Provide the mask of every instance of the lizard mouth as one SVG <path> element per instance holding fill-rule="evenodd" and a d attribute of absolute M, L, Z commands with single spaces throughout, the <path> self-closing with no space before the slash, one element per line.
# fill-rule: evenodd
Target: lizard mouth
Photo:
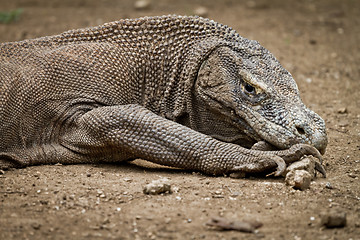
<path fill-rule="evenodd" d="M 252 138 L 255 144 L 258 142 L 266 142 L 268 146 L 273 146 L 272 148 L 279 150 L 283 149 L 287 149 L 296 144 L 301 143 L 305 143 L 303 139 L 295 134 L 294 132 L 287 128 L 270 121 L 263 116 L 259 113 L 246 108 L 243 108 L 241 112 L 236 110 L 237 115 L 242 119 L 237 123 L 241 124 L 245 123 L 246 127 L 242 130 L 248 137 Z M 256 119 L 256 121 L 253 120 Z"/>
<path fill-rule="evenodd" d="M 283 147 L 279 146 L 279 144 L 274 143 L 261 134 L 261 128 L 259 132 L 252 126 L 243 119 L 239 120 L 239 119 L 236 120 L 237 124 L 242 127 L 241 128 L 242 133 L 247 137 L 245 138 L 243 137 L 235 140 L 232 143 L 239 145 L 246 148 L 251 149 L 265 151 L 271 151 L 280 150 L 288 148 L 292 145 L 298 143 L 296 140 L 292 139 L 286 139 L 288 140 L 286 145 L 289 145 Z M 246 139 L 245 141 L 243 140 Z"/>
<path fill-rule="evenodd" d="M 321 144 L 317 145 L 304 142 L 294 137 L 289 136 L 285 141 L 279 143 L 279 136 L 272 136 L 268 139 L 269 136 L 262 134 L 261 131 L 257 132 L 253 127 L 246 123 L 246 127 L 243 131 L 249 139 L 247 142 L 242 142 L 238 141 L 234 143 L 246 148 L 251 149 L 263 151 L 272 151 L 288 149 L 293 145 L 301 143 L 309 144 L 314 146 L 323 156 L 326 148 L 326 144 Z M 278 128 L 281 130 L 283 128 Z M 242 124 L 244 123 L 242 120 Z"/>
<path fill-rule="evenodd" d="M 234 143 L 242 146 L 243 147 L 250 149 L 265 151 L 273 151 L 280 150 L 282 149 L 278 147 L 262 138 L 253 130 L 248 134 L 247 135 L 249 138 L 249 140 L 245 142 L 241 141 L 234 142 Z"/>

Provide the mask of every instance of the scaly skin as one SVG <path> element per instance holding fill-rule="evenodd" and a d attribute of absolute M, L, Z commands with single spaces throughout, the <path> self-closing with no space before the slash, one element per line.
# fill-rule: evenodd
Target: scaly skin
<path fill-rule="evenodd" d="M 219 174 L 239 171 L 248 172 L 260 172 L 277 168 L 276 175 L 283 173 L 287 164 L 298 160 L 305 155 L 313 155 L 322 161 L 319 151 L 324 153 L 327 143 L 324 121 L 301 102 L 296 84 L 291 76 L 268 51 L 256 42 L 241 37 L 229 27 L 198 17 L 165 16 L 113 22 L 99 27 L 69 31 L 59 35 L 0 45 L 0 131 L 1 135 L 0 150 L 0 168 L 23 167 L 32 165 L 61 163 L 66 164 L 122 161 L 140 158 L 165 165 L 201 171 L 210 174 Z M 318 162 L 318 170 L 326 173 Z"/>

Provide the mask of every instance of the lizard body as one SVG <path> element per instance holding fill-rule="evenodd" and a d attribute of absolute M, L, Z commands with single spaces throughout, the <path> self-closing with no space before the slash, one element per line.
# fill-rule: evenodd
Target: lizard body
<path fill-rule="evenodd" d="M 305 155 L 313 155 L 321 159 L 319 152 L 324 153 L 327 143 L 324 121 L 302 103 L 297 86 L 290 73 L 283 68 L 273 55 L 257 42 L 242 37 L 229 27 L 206 18 L 173 16 L 168 16 L 121 20 L 96 27 L 68 31 L 58 35 L 9 43 L 0 44 L 0 168 L 23 167 L 32 165 L 61 163 L 66 164 L 122 161 L 141 158 L 165 165 L 201 171 L 210 174 L 219 174 L 237 171 L 258 172 L 277 168 L 277 176 L 283 172 L 286 164 L 298 160 Z"/>

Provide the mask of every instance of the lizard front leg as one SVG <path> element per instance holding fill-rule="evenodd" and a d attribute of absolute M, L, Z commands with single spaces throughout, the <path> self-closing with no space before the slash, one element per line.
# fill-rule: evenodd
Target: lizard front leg
<path fill-rule="evenodd" d="M 84 114 L 72 123 L 61 141 L 62 145 L 76 153 L 90 158 L 103 158 L 122 160 L 137 158 L 142 158 L 159 164 L 201 171 L 210 174 L 219 174 L 237 171 L 252 172 L 261 172 L 270 169 L 278 168 L 276 175 L 280 175 L 285 169 L 286 165 L 282 157 L 287 158 L 286 152 L 279 152 L 281 157 L 271 152 L 266 152 L 250 150 L 234 144 L 222 142 L 177 123 L 166 119 L 155 114 L 140 105 L 118 105 L 120 106 L 99 107 Z M 312 153 L 305 149 L 303 154 L 312 155 Z"/>

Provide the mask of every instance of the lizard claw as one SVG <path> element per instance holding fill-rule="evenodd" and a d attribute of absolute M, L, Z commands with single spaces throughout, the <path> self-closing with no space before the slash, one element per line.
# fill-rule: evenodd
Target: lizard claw
<path fill-rule="evenodd" d="M 322 156 L 318 150 L 314 147 L 310 145 L 304 144 L 297 144 L 290 147 L 290 148 L 286 150 L 280 151 L 280 154 L 277 154 L 287 163 L 291 163 L 300 160 L 307 155 L 313 156 L 313 157 L 318 159 L 318 161 L 315 160 L 315 169 L 319 172 L 325 177 L 326 177 L 326 172 L 323 166 L 322 165 L 323 160 Z"/>
<path fill-rule="evenodd" d="M 243 165 L 238 166 L 234 166 L 231 170 L 231 172 L 249 172 L 247 173 L 254 172 L 261 172 L 266 170 L 275 168 L 276 166 L 276 171 L 268 175 L 268 176 L 272 175 L 276 176 L 280 176 L 285 172 L 286 168 L 286 164 L 284 160 L 280 157 L 275 155 L 270 155 L 272 156 L 266 156 L 266 157 L 252 163 L 248 163 Z"/>
<path fill-rule="evenodd" d="M 284 171 L 285 173 L 286 168 L 286 164 L 285 161 L 280 157 L 276 156 L 272 159 L 276 162 L 277 166 L 276 170 L 273 174 L 275 175 L 273 176 L 279 176 L 283 175 Z"/>
<path fill-rule="evenodd" d="M 322 164 L 317 161 L 315 161 L 315 170 L 316 170 L 322 174 L 325 179 L 326 177 L 326 171 L 322 165 Z"/>
<path fill-rule="evenodd" d="M 310 145 L 304 144 L 297 144 L 290 147 L 289 149 L 276 151 L 260 151 L 271 146 L 268 143 L 260 141 L 259 144 L 255 144 L 251 150 L 264 152 L 266 154 L 260 154 L 254 159 L 243 164 L 231 167 L 230 172 L 240 172 L 249 173 L 262 172 L 271 169 L 276 169 L 275 171 L 267 175 L 268 176 L 272 175 L 277 176 L 283 176 L 286 170 L 287 164 L 301 160 L 304 156 L 309 155 L 319 160 L 315 160 L 315 169 L 321 173 L 326 178 L 326 172 L 322 164 L 322 157 L 319 151 L 314 147 Z"/>
<path fill-rule="evenodd" d="M 291 146 L 289 149 L 280 151 L 279 152 L 278 156 L 279 156 L 287 163 L 289 163 L 297 161 L 302 157 L 306 155 L 311 155 L 318 159 L 319 159 L 320 165 L 323 161 L 322 156 L 318 150 L 314 147 L 310 145 L 304 144 L 298 144 Z"/>

